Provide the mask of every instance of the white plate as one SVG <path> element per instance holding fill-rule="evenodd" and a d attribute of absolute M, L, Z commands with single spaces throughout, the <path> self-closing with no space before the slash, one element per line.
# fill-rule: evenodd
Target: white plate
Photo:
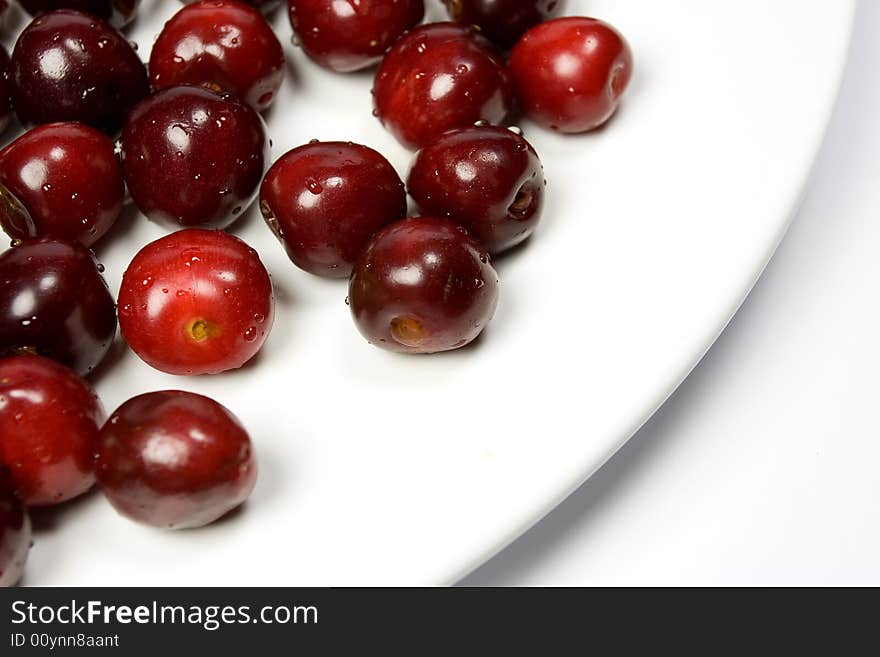
<path fill-rule="evenodd" d="M 604 130 L 580 137 L 556 136 L 525 123 L 526 134 L 543 158 L 549 183 L 545 220 L 528 246 L 498 263 L 503 297 L 496 317 L 477 347 L 431 358 L 394 356 L 367 345 L 354 328 L 345 305 L 346 284 L 314 278 L 293 267 L 253 207 L 233 230 L 259 250 L 275 281 L 279 305 L 275 328 L 257 361 L 237 373 L 202 378 L 176 378 L 154 371 L 123 348 L 93 381 L 109 410 L 142 391 L 181 387 L 213 396 L 239 414 L 255 440 L 261 468 L 257 489 L 241 513 L 204 530 L 169 532 L 139 526 L 116 515 L 98 493 L 40 516 L 25 583 L 83 585 L 290 585 L 451 583 L 531 526 L 610 457 L 678 385 L 721 331 L 767 263 L 794 212 L 832 108 L 844 63 L 855 2 L 836 0 L 731 1 L 568 0 L 567 14 L 587 13 L 609 20 L 627 36 L 635 53 L 636 73 L 620 113 Z M 289 73 L 268 122 L 276 156 L 312 138 L 355 140 L 379 148 L 404 174 L 410 157 L 371 117 L 370 75 L 335 75 L 318 69 L 290 44 L 286 14 L 280 10 L 273 18 L 289 58 Z M 121 226 L 97 248 L 114 292 L 133 253 L 165 231 L 130 211 Z M 163 21 L 180 6 L 175 0 L 146 1 L 131 35 L 144 58 Z M 439 1 L 429 0 L 431 16 L 440 17 Z"/>

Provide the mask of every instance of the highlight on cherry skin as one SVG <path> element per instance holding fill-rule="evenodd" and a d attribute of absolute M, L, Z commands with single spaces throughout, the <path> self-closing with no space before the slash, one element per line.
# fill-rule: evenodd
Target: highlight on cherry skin
<path fill-rule="evenodd" d="M 468 235 L 464 228 L 445 218 L 419 217 L 398 221 L 379 231 L 369 242 L 354 269 L 349 286 L 349 302 L 352 316 L 362 335 L 372 344 L 391 351 L 425 354 L 458 349 L 475 340 L 495 314 L 499 293 L 499 280 L 485 249 Z"/>
<path fill-rule="evenodd" d="M 25 506 L 17 497 L 7 468 L 0 466 L 0 588 L 14 586 L 21 579 L 31 542 L 31 522 Z"/>
<path fill-rule="evenodd" d="M 355 261 L 372 234 L 385 225 L 405 217 L 407 208 L 406 192 L 402 182 L 391 164 L 378 152 L 368 147 L 350 142 L 320 142 L 316 140 L 288 152 L 276 161 L 265 176 L 260 193 L 260 207 L 264 220 L 283 245 L 289 257 L 296 265 L 312 274 L 334 278 L 348 278 Z"/>
<path fill-rule="evenodd" d="M 185 229 L 156 240 L 139 251 L 124 274 L 118 300 L 118 311 L 121 333 L 128 344 L 139 357 L 157 370 L 178 375 L 213 374 L 241 367 L 257 354 L 270 332 L 274 319 L 275 304 L 271 280 L 256 251 L 238 238 L 219 230 Z"/>
<path fill-rule="evenodd" d="M 138 522 L 169 529 L 195 528 L 209 524 L 243 503 L 251 493 L 257 478 L 257 464 L 250 438 L 238 419 L 225 407 L 208 397 L 188 392 L 169 390 L 143 394 L 129 400 L 114 411 L 100 432 L 95 459 L 95 470 L 100 488 L 119 513 Z"/>
<path fill-rule="evenodd" d="M 92 253 L 79 243 L 47 238 L 35 238 L 21 242 L 0 255 L 0 356 L 22 353 L 36 353 L 52 358 L 84 375 L 92 371 L 101 361 L 109 349 L 115 335 L 117 323 L 114 300 L 102 275 L 103 267 L 97 263 Z"/>
<path fill-rule="evenodd" d="M 88 491 L 94 483 L 93 460 L 98 432 L 106 416 L 102 405 L 93 389 L 73 371 L 49 359 L 31 354 L 0 359 L 0 464 L 7 465 L 17 496 L 28 506 L 52 505 L 69 500 Z"/>

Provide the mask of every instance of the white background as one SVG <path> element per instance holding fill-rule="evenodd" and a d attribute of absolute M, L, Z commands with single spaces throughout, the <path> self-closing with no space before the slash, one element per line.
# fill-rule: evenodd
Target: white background
<path fill-rule="evenodd" d="M 880 39 L 880 1 L 866 0 L 859 6 L 850 60 L 840 99 L 803 205 L 784 242 L 746 303 L 710 352 L 667 404 L 605 467 L 533 529 L 461 583 L 469 585 L 880 585 L 880 306 Z"/>

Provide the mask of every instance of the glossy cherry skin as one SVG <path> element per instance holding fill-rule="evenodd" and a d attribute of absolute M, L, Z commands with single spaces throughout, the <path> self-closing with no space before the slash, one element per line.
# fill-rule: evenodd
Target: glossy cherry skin
<path fill-rule="evenodd" d="M 117 29 L 129 24 L 134 17 L 140 0 L 18 0 L 22 7 L 32 16 L 43 13 L 61 9 L 71 9 L 83 12 L 97 17 L 108 22 Z"/>
<path fill-rule="evenodd" d="M 388 225 L 371 239 L 354 269 L 349 286 L 349 302 L 353 318 L 362 335 L 373 344 L 391 351 L 410 353 L 432 353 L 456 349 L 473 341 L 492 318 L 497 304 L 499 280 L 486 252 L 463 228 L 446 219 L 419 216 Z"/>
<path fill-rule="evenodd" d="M 561 0 L 443 0 L 452 19 L 458 23 L 477 26 L 482 34 L 499 46 L 506 49 L 511 48 L 529 28 L 556 15 L 560 11 Z"/>
<path fill-rule="evenodd" d="M 241 504 L 247 499 L 256 482 L 257 466 L 249 436 L 237 418 L 224 406 L 204 396 L 182 391 L 159 391 L 140 395 L 127 401 L 114 412 L 101 430 L 96 458 L 96 473 L 100 487 L 119 513 L 135 521 L 159 527 L 176 529 L 191 528 L 207 525 Z"/>
<path fill-rule="evenodd" d="M 9 81 L 10 59 L 6 48 L 0 43 L 0 133 L 4 132 L 8 126 L 11 118 L 12 110 L 10 99 L 11 91 Z"/>
<path fill-rule="evenodd" d="M 102 20 L 81 12 L 65 9 L 38 15 L 20 35 L 13 50 L 11 61 L 12 102 L 19 119 L 25 124 L 37 124 L 64 121 L 79 121 L 110 134 L 117 132 L 127 111 L 148 93 L 149 87 L 145 67 L 132 47 L 118 31 Z"/>
<path fill-rule="evenodd" d="M 374 149 L 349 142 L 314 142 L 289 151 L 268 170 L 261 187 L 260 208 L 266 222 L 284 246 L 289 257 L 300 268 L 317 275 L 336 278 L 348 278 L 354 263 L 370 236 L 385 225 L 405 217 L 407 208 L 406 193 L 402 182 L 391 164 Z"/>
<path fill-rule="evenodd" d="M 289 18 L 294 31 L 301 46 L 308 56 L 323 67 L 339 72 L 349 72 L 369 67 L 379 62 L 389 47 L 404 33 L 418 24 L 424 16 L 424 1 L 418 0 L 288 0 Z"/>
<path fill-rule="evenodd" d="M 89 490 L 94 483 L 93 460 L 98 432 L 105 418 L 103 407 L 91 387 L 72 370 L 46 358 L 30 355 L 0 359 L 0 462 L 8 467 L 19 498 L 29 506 L 50 505 L 68 500 Z"/>
<path fill-rule="evenodd" d="M 14 493 L 14 487 L 8 470 L 0 465 L 0 588 L 13 586 L 21 579 L 28 554 L 31 540 L 31 525 L 29 517 L 24 506 Z"/>
<path fill-rule="evenodd" d="M 238 368 L 253 357 L 259 350 L 269 333 L 274 319 L 274 299 L 270 277 L 255 251 L 238 238 L 218 230 L 186 229 L 166 236 L 147 245 L 135 256 L 124 275 L 118 300 L 120 329 L 129 346 L 150 366 L 170 374 L 210 374 Z"/>
<path fill-rule="evenodd" d="M 474 126 L 445 133 L 418 152 L 408 178 L 408 189 L 422 212 L 428 215 L 448 217 L 461 225 L 492 254 L 498 254 L 522 242 L 534 231 L 542 213 L 545 180 L 541 163 L 535 150 L 521 135 L 510 130 L 491 126 Z"/>
<path fill-rule="evenodd" d="M 539 125 L 565 133 L 579 133 L 594 129 L 605 123 L 614 113 L 631 77 L 633 65 L 631 50 L 621 34 L 608 24 L 594 18 L 566 17 L 541 23 L 527 32 L 512 50 L 509 63 L 514 78 L 519 102 L 524 113 Z"/>
<path fill-rule="evenodd" d="M 48 236 L 82 243 L 89 247 L 104 235 L 121 213 L 125 192 L 122 169 L 111 142 L 103 133 L 79 123 L 54 123 L 35 127 L 1 150 L 0 156 L 0 226 L 14 239 Z"/>
<path fill-rule="evenodd" d="M 406 147 L 415 148 L 423 146 L 447 130 L 469 126 L 479 121 L 499 124 L 508 113 L 513 101 L 511 78 L 504 62 L 488 41 L 471 30 L 453 23 L 435 23 L 420 27 L 405 35 L 392 47 L 378 68 L 373 89 L 375 112 L 385 127 Z"/>
<path fill-rule="evenodd" d="M 172 228 L 195 226 L 210 228 L 226 228 L 253 202 L 268 159 L 268 145 L 263 121 L 253 108 L 231 96 L 221 96 L 204 88 L 189 86 L 175 86 L 156 92 L 134 108 L 128 118 L 121 137 L 124 175 L 133 201 L 147 217 Z"/>
<path fill-rule="evenodd" d="M 159 89 L 181 84 L 199 85 L 220 93 L 233 93 L 259 111 L 265 110 L 273 101 L 282 82 L 284 71 L 284 54 L 280 43 L 266 20 L 259 11 L 236 0 L 203 0 L 184 7 L 167 22 L 151 50 L 149 69 L 152 88 Z"/>
<path fill-rule="evenodd" d="M 78 243 L 45 238 L 39 238 L 26 241 L 0 255 L 0 355 L 20 353 L 38 353 L 54 359 L 83 374 L 90 372 L 101 360 L 111 345 L 116 329 L 116 315 L 113 299 L 91 252 Z"/>

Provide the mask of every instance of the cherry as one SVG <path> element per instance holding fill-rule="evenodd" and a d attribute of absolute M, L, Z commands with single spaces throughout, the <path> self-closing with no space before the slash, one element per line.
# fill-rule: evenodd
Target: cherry
<path fill-rule="evenodd" d="M 447 132 L 421 150 L 416 157 L 408 178 L 408 189 L 423 213 L 450 218 L 461 225 L 491 253 L 498 254 L 522 242 L 532 233 L 540 218 L 543 202 L 544 183 L 543 168 L 536 152 L 524 138 L 511 130 L 489 126 L 478 126 Z"/>
<path fill-rule="evenodd" d="M 9 82 L 9 77 L 10 59 L 6 48 L 0 43 L 0 133 L 4 132 L 8 126 L 10 121 L 12 110 L 10 99 L 11 92 Z"/>
<path fill-rule="evenodd" d="M 199 527 L 209 524 L 244 502 L 255 485 L 257 467 L 249 436 L 237 418 L 226 408 L 212 399 L 192 393 L 179 391 L 159 391 L 140 395 L 127 401 L 114 412 L 101 431 L 96 459 L 96 472 L 99 484 L 116 511 L 133 520 L 151 525 L 176 529 Z"/>
<path fill-rule="evenodd" d="M 11 61 L 12 102 L 19 119 L 24 123 L 36 124 L 60 121 L 79 121 L 111 134 L 118 130 L 127 111 L 148 93 L 149 88 L 145 67 L 132 47 L 119 32 L 102 20 L 78 11 L 64 9 L 38 15 L 20 35 L 13 50 Z"/>
<path fill-rule="evenodd" d="M 349 142 L 314 142 L 289 151 L 270 168 L 262 184 L 260 208 L 267 223 L 285 247 L 289 257 L 296 265 L 313 274 L 331 277 L 348 277 L 357 258 L 366 242 L 374 232 L 386 224 L 404 218 L 407 208 L 406 193 L 399 177 L 389 162 L 373 149 Z"/>
<path fill-rule="evenodd" d="M 235 94 L 260 112 L 270 106 L 282 82 L 284 71 L 284 54 L 280 43 L 264 17 L 254 8 L 236 0 L 203 0 L 184 7 L 167 22 L 151 50 L 149 69 L 151 82 L 154 90 L 180 84 L 200 85 L 215 91 Z"/>
<path fill-rule="evenodd" d="M 90 489 L 94 482 L 93 459 L 99 429 L 105 418 L 103 407 L 91 387 L 73 371 L 51 360 L 39 356 L 23 355 L 0 360 L 0 462 L 9 468 L 18 497 L 29 506 L 56 504 L 80 495 Z"/>
<path fill-rule="evenodd" d="M 21 579 L 28 554 L 31 540 L 31 525 L 29 517 L 21 501 L 15 496 L 13 485 L 8 471 L 0 466 L 0 588 L 13 586 Z"/>
<path fill-rule="evenodd" d="M 281 4 L 281 0 L 241 0 L 246 4 L 255 8 L 265 15 L 271 13 L 277 6 Z M 184 4 L 190 4 L 195 1 L 201 1 L 199 0 L 180 0 Z"/>
<path fill-rule="evenodd" d="M 560 6 L 560 0 L 443 0 L 451 17 L 458 23 L 478 26 L 482 34 L 502 48 L 511 48 L 528 29 L 558 13 Z"/>
<path fill-rule="evenodd" d="M 290 22 L 304 51 L 315 61 L 322 66 L 338 72 L 350 72 L 372 66 L 380 61 L 387 50 L 403 33 L 417 25 L 424 16 L 424 0 L 288 0 Z"/>
<path fill-rule="evenodd" d="M 631 77 L 633 62 L 631 51 L 621 34 L 608 24 L 594 18 L 566 17 L 541 23 L 527 32 L 511 52 L 509 63 L 514 79 L 520 104 L 526 115 L 542 126 L 565 133 L 585 132 L 603 124 L 613 115 Z"/>
<path fill-rule="evenodd" d="M 206 89 L 192 86 L 176 86 L 159 91 L 138 104 L 130 113 L 122 134 L 123 168 L 129 191 L 138 208 L 150 218 L 171 227 L 190 226 L 224 228 L 231 224 L 255 199 L 268 155 L 268 147 L 264 124 L 258 113 L 248 105 L 230 96 L 222 97 Z"/>
<path fill-rule="evenodd" d="M 81 374 L 89 373 L 101 360 L 111 345 L 116 329 L 115 307 L 108 288 L 91 253 L 80 244 L 47 238 L 39 238 L 26 241 L 0 255 L 0 355 L 26 352 L 43 354 L 71 367 Z"/>
<path fill-rule="evenodd" d="M 36 127 L 23 135 L 0 151 L 0 225 L 12 238 L 21 239 L 37 236 L 49 236 L 82 243 L 88 247 L 102 237 L 117 219 L 122 209 L 125 191 L 121 167 L 111 142 L 103 133 L 79 123 L 55 123 Z"/>
<path fill-rule="evenodd" d="M 121 332 L 131 348 L 152 367 L 170 374 L 201 374 L 216 373 L 240 367 L 257 353 L 268 335 L 274 319 L 274 298 L 270 278 L 257 253 L 241 240 L 222 231 L 197 229 L 186 229 L 168 235 L 147 245 L 135 256 L 124 275 L 119 296 L 119 315 Z"/>
<path fill-rule="evenodd" d="M 32 16 L 43 13 L 61 9 L 71 9 L 83 12 L 97 17 L 108 22 L 116 28 L 120 28 L 130 23 L 135 15 L 140 0 L 18 0 L 22 7 Z"/>
<path fill-rule="evenodd" d="M 360 331 L 370 342 L 388 350 L 411 353 L 431 353 L 459 348 L 474 340 L 493 316 L 498 301 L 498 278 L 487 254 L 480 245 L 468 236 L 466 230 L 446 219 L 427 217 L 401 220 L 384 228 L 372 238 L 356 265 L 350 281 L 349 300 L 353 317 Z"/>
<path fill-rule="evenodd" d="M 405 35 L 391 48 L 378 69 L 373 90 L 376 113 L 385 127 L 404 145 L 411 148 L 423 146 L 447 130 L 468 126 L 480 121 L 499 123 L 506 117 L 513 100 L 511 78 L 502 59 L 487 40 L 467 28 L 451 23 L 435 23 L 420 27 Z"/>

